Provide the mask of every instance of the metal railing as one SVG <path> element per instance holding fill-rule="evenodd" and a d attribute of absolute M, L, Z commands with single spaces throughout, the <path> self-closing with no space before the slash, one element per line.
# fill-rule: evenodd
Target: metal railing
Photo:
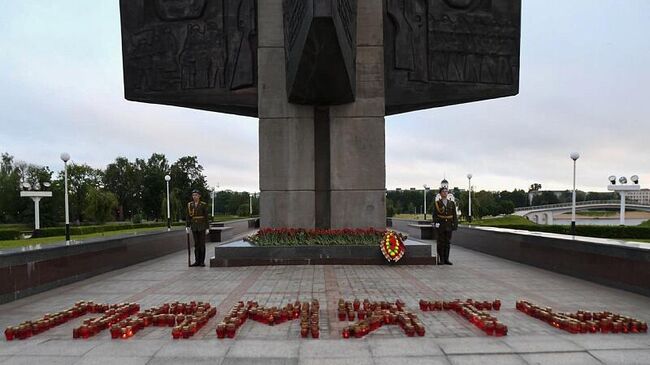
<path fill-rule="evenodd" d="M 522 211 L 545 210 L 549 209 L 558 208 L 571 207 L 573 203 L 570 202 L 566 203 L 562 203 L 543 205 L 523 207 L 515 208 L 514 212 Z M 620 200 L 616 200 L 602 200 L 582 201 L 576 202 L 576 206 L 602 205 L 620 205 Z M 628 201 L 627 205 L 650 207 L 650 204 L 643 204 L 632 201 Z"/>

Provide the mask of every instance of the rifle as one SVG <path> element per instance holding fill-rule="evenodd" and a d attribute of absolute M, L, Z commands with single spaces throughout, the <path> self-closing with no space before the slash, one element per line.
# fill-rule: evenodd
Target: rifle
<path fill-rule="evenodd" d="M 188 267 L 192 266 L 191 265 L 191 260 L 190 255 L 191 257 L 190 239 L 190 230 L 188 230 L 186 231 L 187 243 L 187 257 Z"/>

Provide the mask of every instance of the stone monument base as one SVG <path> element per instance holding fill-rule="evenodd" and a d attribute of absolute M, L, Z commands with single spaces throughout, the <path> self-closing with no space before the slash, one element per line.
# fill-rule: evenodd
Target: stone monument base
<path fill-rule="evenodd" d="M 436 265 L 436 258 L 432 253 L 432 245 L 412 240 L 408 240 L 404 243 L 406 247 L 406 252 L 403 258 L 397 263 L 388 263 L 381 253 L 379 246 L 305 246 L 279 247 L 258 247 L 244 241 L 235 241 L 215 248 L 215 256 L 210 259 L 210 267 L 256 266 L 287 265 L 333 265 L 337 264 L 344 265 Z"/>

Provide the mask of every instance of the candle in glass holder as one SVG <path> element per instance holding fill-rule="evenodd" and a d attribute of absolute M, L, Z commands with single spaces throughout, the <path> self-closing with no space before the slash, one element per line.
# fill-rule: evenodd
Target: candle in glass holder
<path fill-rule="evenodd" d="M 235 324 L 231 323 L 228 323 L 226 329 L 226 333 L 228 338 L 234 338 L 236 333 L 236 328 Z"/>
<path fill-rule="evenodd" d="M 5 336 L 7 341 L 11 341 L 14 340 L 15 336 L 15 331 L 13 327 L 7 327 L 5 331 Z"/>
<path fill-rule="evenodd" d="M 350 321 L 354 321 L 355 317 L 355 313 L 353 311 L 349 311 L 347 314 L 348 316 L 348 320 Z"/>
<path fill-rule="evenodd" d="M 497 311 L 499 311 L 501 307 L 501 301 L 498 299 L 496 299 L 492 304 L 493 309 Z"/>
<path fill-rule="evenodd" d="M 419 336 L 421 337 L 425 335 L 425 327 L 421 324 L 417 324 L 415 327 L 415 329 L 418 335 Z"/>
<path fill-rule="evenodd" d="M 414 325 L 408 324 L 404 326 L 404 330 L 405 330 L 407 336 L 410 337 L 414 337 L 415 333 L 415 330 L 413 326 Z"/>
<path fill-rule="evenodd" d="M 349 339 L 350 335 L 350 331 L 348 327 L 347 327 L 343 329 L 342 333 L 342 337 L 345 339 Z"/>
<path fill-rule="evenodd" d="M 227 327 L 226 323 L 222 322 L 217 325 L 216 332 L 218 338 L 221 339 L 225 338 L 226 334 L 226 327 Z"/>
<path fill-rule="evenodd" d="M 360 320 L 361 320 L 365 319 L 366 315 L 366 312 L 362 309 L 357 312 L 358 318 Z"/>
<path fill-rule="evenodd" d="M 507 335 L 507 326 L 499 322 L 496 322 L 495 325 L 495 336 L 499 336 L 498 337 Z"/>

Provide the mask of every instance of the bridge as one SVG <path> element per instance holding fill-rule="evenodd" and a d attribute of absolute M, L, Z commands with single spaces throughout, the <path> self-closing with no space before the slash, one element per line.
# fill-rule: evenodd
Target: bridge
<path fill-rule="evenodd" d="M 514 215 L 525 217 L 536 223 L 545 224 L 553 224 L 553 214 L 570 213 L 572 208 L 572 203 L 563 203 L 523 207 L 515 208 Z M 620 200 L 594 200 L 592 201 L 584 201 L 576 202 L 576 211 L 592 210 L 599 209 L 616 209 L 620 208 Z M 626 201 L 626 210 L 646 211 L 650 212 L 650 204 L 643 204 L 631 201 Z"/>

